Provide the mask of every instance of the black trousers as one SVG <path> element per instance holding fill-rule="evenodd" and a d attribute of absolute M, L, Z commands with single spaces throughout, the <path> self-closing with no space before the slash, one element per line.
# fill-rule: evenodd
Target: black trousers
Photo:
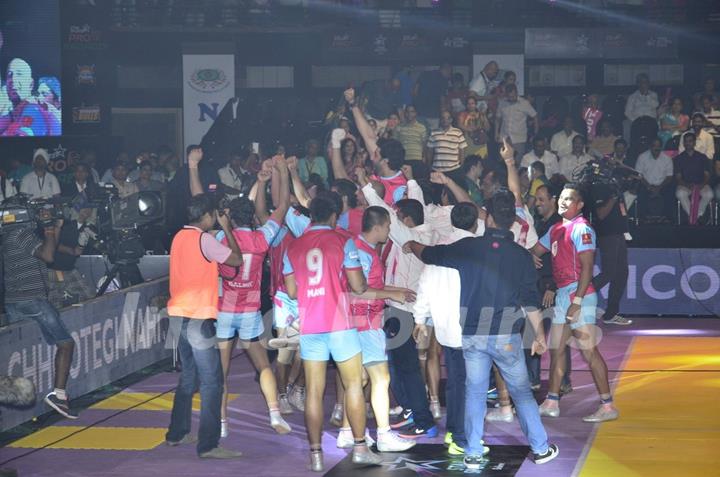
<path fill-rule="evenodd" d="M 602 319 L 609 319 L 616 315 L 619 311 L 619 307 L 622 296 L 626 288 L 628 276 L 628 258 L 627 245 L 623 234 L 598 237 L 598 246 L 601 256 L 601 273 L 594 277 L 593 282 L 596 291 L 599 292 L 603 287 L 609 283 L 610 284 L 606 309 Z"/>
<path fill-rule="evenodd" d="M 387 345 L 388 361 L 391 379 L 390 384 L 394 395 L 398 402 L 403 408 L 412 410 L 415 424 L 424 429 L 428 429 L 434 425 L 434 420 L 430 412 L 425 385 L 422 379 L 416 345 L 412 335 L 414 321 L 411 313 L 392 307 L 385 309 Z"/>

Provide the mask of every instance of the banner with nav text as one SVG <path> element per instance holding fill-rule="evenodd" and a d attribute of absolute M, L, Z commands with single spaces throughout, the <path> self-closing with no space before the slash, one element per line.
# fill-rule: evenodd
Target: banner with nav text
<path fill-rule="evenodd" d="M 234 55 L 228 54 L 211 55 L 201 54 L 184 54 L 183 59 L 183 105 L 184 145 L 199 144 L 206 133 L 210 128 L 223 107 L 229 99 L 235 96 L 235 76 Z"/>

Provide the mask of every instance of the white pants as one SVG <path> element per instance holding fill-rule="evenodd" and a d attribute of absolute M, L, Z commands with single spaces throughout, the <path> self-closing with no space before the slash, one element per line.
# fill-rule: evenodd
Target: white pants
<path fill-rule="evenodd" d="M 691 189 L 679 185 L 676 190 L 676 197 L 679 201 L 684 211 L 690 216 L 690 198 L 692 193 Z M 701 195 L 698 211 L 698 217 L 701 217 L 704 213 L 708 205 L 713 198 L 713 192 L 708 185 L 704 185 L 700 191 L 700 197 Z"/>

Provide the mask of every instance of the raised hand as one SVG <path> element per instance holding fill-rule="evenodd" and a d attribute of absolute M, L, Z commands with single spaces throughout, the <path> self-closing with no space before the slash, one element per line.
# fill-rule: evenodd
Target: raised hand
<path fill-rule="evenodd" d="M 501 156 L 506 163 L 506 165 L 511 159 L 514 164 L 514 149 L 510 143 L 509 144 L 505 136 L 502 140 L 503 144 L 500 151 Z"/>
<path fill-rule="evenodd" d="M 258 172 L 257 177 L 258 182 L 262 183 L 266 183 L 271 179 L 272 175 L 273 174 L 269 171 L 265 170 L 262 170 Z"/>
<path fill-rule="evenodd" d="M 355 93 L 354 88 L 348 88 L 348 89 L 344 91 L 344 95 L 345 99 L 349 104 L 353 105 L 355 101 Z"/>
<path fill-rule="evenodd" d="M 198 147 L 191 150 L 188 155 L 188 163 L 189 167 L 193 168 L 197 168 L 199 164 L 203 157 L 203 150 Z"/>
<path fill-rule="evenodd" d="M 441 172 L 431 172 L 430 179 L 431 182 L 437 184 L 446 185 L 448 182 L 448 178 Z"/>

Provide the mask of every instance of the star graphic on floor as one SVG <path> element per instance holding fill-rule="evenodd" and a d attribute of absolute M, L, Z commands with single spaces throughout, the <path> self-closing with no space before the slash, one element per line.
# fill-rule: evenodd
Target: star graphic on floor
<path fill-rule="evenodd" d="M 389 471 L 393 471 L 401 469 L 407 469 L 412 470 L 421 475 L 434 475 L 433 470 L 441 471 L 446 470 L 442 467 L 435 466 L 448 461 L 446 460 L 414 460 L 403 457 L 399 457 L 391 462 L 383 462 L 382 465 L 387 466 Z"/>

